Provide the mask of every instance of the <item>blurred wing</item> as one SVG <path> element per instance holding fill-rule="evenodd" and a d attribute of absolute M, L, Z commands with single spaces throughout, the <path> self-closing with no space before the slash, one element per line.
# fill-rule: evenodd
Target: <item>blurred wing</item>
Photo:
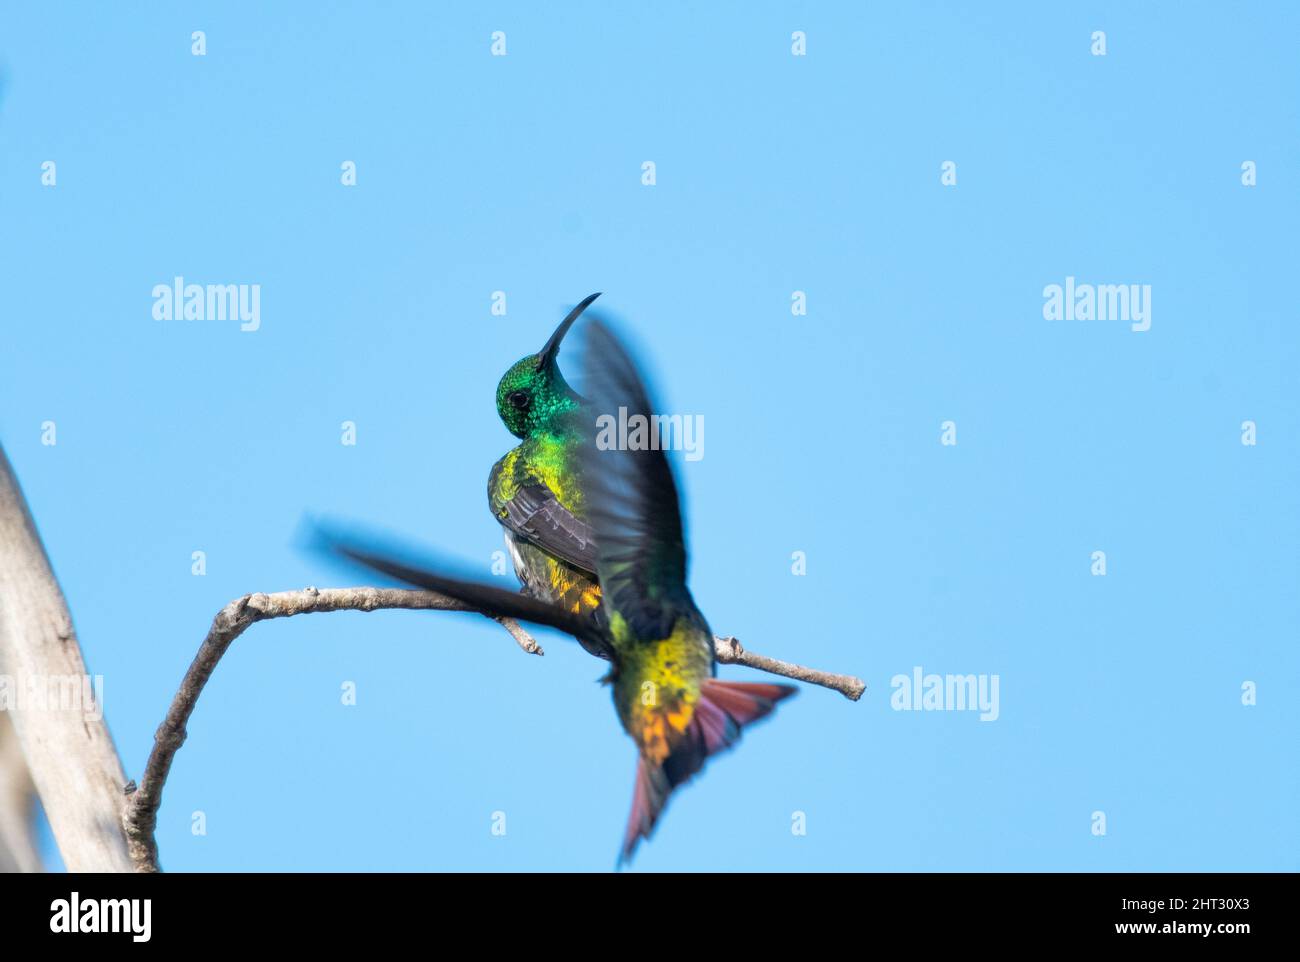
<path fill-rule="evenodd" d="M 624 416 L 632 439 L 638 414 L 647 425 L 654 414 L 647 391 L 627 350 L 604 324 L 595 320 L 588 324 L 585 378 L 591 421 L 585 426 L 589 434 L 582 448 L 584 479 L 587 489 L 587 514 L 597 546 L 597 570 L 605 605 L 626 619 L 639 639 L 667 638 L 684 604 L 693 607 L 686 585 L 686 557 L 678 493 L 671 468 L 663 451 L 643 446 L 619 445 L 617 425 Z"/>
<path fill-rule="evenodd" d="M 346 559 L 410 585 L 448 595 L 474 609 L 490 615 L 507 616 L 559 629 L 601 650 L 608 650 L 608 641 L 590 618 L 572 614 L 552 604 L 479 582 L 453 576 L 410 564 L 365 546 L 361 541 L 335 532 L 317 529 L 316 542 L 319 549 Z"/>

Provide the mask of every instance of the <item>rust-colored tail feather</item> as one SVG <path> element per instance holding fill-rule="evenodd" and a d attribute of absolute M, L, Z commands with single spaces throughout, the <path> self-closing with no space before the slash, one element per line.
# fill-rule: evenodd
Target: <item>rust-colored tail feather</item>
<path fill-rule="evenodd" d="M 619 860 L 619 866 L 628 861 L 641 840 L 649 838 L 673 790 L 687 781 L 702 768 L 707 758 L 729 748 L 739 740 L 742 728 L 770 714 L 779 701 L 794 694 L 797 689 L 793 686 L 759 683 L 728 682 L 710 678 L 705 681 L 684 741 L 678 745 L 660 767 L 639 756 L 632 805 Z"/>

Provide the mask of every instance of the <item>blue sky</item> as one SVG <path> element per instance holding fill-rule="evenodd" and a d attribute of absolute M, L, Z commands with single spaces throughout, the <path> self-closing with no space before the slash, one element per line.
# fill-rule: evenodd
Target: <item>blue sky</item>
<path fill-rule="evenodd" d="M 1300 78 L 1294 5 L 1128 4 L 649 4 L 328 5 L 307 16 L 285 4 L 8 4 L 0 11 L 0 218 L 0 437 L 19 475 L 72 608 L 91 671 L 104 675 L 107 716 L 129 774 L 138 777 L 167 704 L 217 609 L 238 595 L 347 580 L 294 545 L 305 512 L 352 518 L 488 565 L 502 542 L 483 493 L 489 466 L 512 444 L 492 405 L 497 377 L 593 289 L 643 344 L 665 408 L 705 417 L 706 456 L 680 467 L 695 596 L 715 628 L 762 652 L 864 677 L 861 703 L 809 687 L 677 797 L 633 869 L 1296 870 L 1300 522 L 1295 275 Z M 500 629 L 472 615 L 396 613 L 320 615 L 254 626 L 228 653 L 198 707 L 167 787 L 157 838 L 169 870 L 609 870 L 629 808 L 635 759 L 590 656 L 547 633 L 545 659 L 523 656 Z M 260 284 L 260 323 L 153 320 L 151 290 L 179 275 L 196 284 Z M 891 678 L 913 671 L 998 676 L 1000 715 L 891 709 Z M 1115 320 L 1046 321 L 1043 288 L 1077 283 L 1150 285 L 1151 330 Z M 505 31 L 507 56 L 490 55 L 492 31 Z M 341 422 L 356 422 L 357 445 L 340 444 Z M 807 56 L 791 56 L 793 31 L 806 32 Z M 207 575 L 191 575 L 193 551 L 207 552 Z M 506 291 L 507 315 L 490 313 L 493 291 Z M 806 292 L 807 315 L 791 314 L 792 291 Z"/>

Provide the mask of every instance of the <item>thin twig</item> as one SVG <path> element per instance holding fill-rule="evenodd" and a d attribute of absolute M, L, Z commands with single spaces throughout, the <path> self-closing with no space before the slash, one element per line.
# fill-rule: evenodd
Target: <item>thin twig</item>
<path fill-rule="evenodd" d="M 138 872 L 159 871 L 155 830 L 163 789 L 175 755 L 186 739 L 186 726 L 201 693 L 216 666 L 232 642 L 256 621 L 302 614 L 346 610 L 369 611 L 395 609 L 468 611 L 473 609 L 456 600 L 431 591 L 363 587 L 319 590 L 313 587 L 298 591 L 246 595 L 225 606 L 216 616 L 157 733 L 141 782 L 128 798 L 123 819 L 129 855 Z M 715 652 L 718 662 L 749 667 L 836 690 L 852 700 L 859 699 L 866 686 L 860 679 L 813 669 L 748 652 L 736 638 L 715 636 Z M 544 653 L 533 637 L 513 619 L 482 612 L 504 626 L 524 652 L 539 655 Z"/>
<path fill-rule="evenodd" d="M 730 637 L 715 636 L 715 657 L 719 663 L 737 664 L 828 688 L 839 692 L 856 702 L 866 690 L 866 684 L 857 677 L 827 672 L 757 654 L 744 649 L 738 639 Z"/>
<path fill-rule="evenodd" d="M 467 611 L 473 609 L 454 599 L 430 591 L 363 587 L 359 588 L 319 589 L 312 587 L 303 590 L 245 595 L 225 606 L 214 618 L 213 623 L 156 733 L 155 742 L 139 785 L 128 799 L 123 818 L 129 856 L 139 872 L 159 871 L 155 829 L 162 791 L 175 755 L 187 737 L 186 726 L 204 686 L 231 643 L 255 622 L 294 615 L 346 610 L 369 611 L 392 609 Z M 524 652 L 541 656 L 544 650 L 514 619 L 489 616 L 503 625 Z"/>

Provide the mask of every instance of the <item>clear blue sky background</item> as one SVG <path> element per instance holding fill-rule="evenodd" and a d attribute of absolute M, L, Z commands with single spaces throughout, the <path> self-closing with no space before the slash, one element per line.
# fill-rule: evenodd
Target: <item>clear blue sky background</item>
<path fill-rule="evenodd" d="M 0 430 L 64 586 L 128 773 L 138 777 L 165 708 L 215 612 L 236 595 L 350 580 L 294 546 L 305 512 L 354 518 L 487 564 L 502 542 L 483 495 L 489 465 L 512 444 L 492 405 L 496 380 L 590 290 L 644 343 L 666 408 L 705 416 L 705 458 L 681 466 L 695 594 L 715 628 L 767 653 L 861 675 L 871 688 L 860 704 L 809 687 L 677 797 L 634 869 L 1296 869 L 1300 863 L 1297 373 L 1296 239 L 1300 77 L 1294 4 L 763 4 L 333 5 L 8 3 L 0 14 L 0 324 Z M 321 615 L 255 626 L 235 644 L 202 699 L 168 785 L 158 835 L 167 869 L 611 869 L 631 798 L 634 757 L 588 655 L 548 633 L 544 660 L 523 656 L 499 628 L 471 615 L 395 613 Z M 890 710 L 890 678 L 914 667 L 1000 675 L 1001 717 Z M 261 284 L 262 328 L 152 320 L 151 288 L 179 274 L 194 282 Z M 1043 287 L 1065 280 L 1152 285 L 1152 326 L 1043 320 Z M 491 31 L 506 31 L 508 56 L 489 56 Z M 807 31 L 807 57 L 790 56 L 791 31 Z M 807 291 L 808 316 L 791 316 L 791 291 Z M 1241 186 L 1242 161 L 1258 163 L 1258 187 Z M 1240 444 L 1244 419 L 1258 422 L 1258 446 Z M 1107 32 L 1107 56 L 1090 55 L 1091 31 Z M 357 162 L 358 186 L 340 185 L 342 161 Z M 57 421 L 57 447 L 41 446 L 42 421 Z M 57 187 L 40 185 L 42 161 L 57 162 Z M 508 292 L 508 315 L 490 315 L 494 290 Z M 357 422 L 357 446 L 340 445 L 342 421 Z M 1107 576 L 1090 575 L 1092 551 L 1107 552 Z M 658 185 L 641 186 L 642 161 L 657 162 Z M 940 445 L 940 422 L 952 419 L 959 444 Z M 207 552 L 207 576 L 191 575 L 192 551 Z M 1258 706 L 1241 705 L 1242 682 L 1258 684 Z M 957 162 L 958 186 L 940 185 L 945 160 Z M 202 29 L 208 54 L 191 56 L 190 31 Z M 343 682 L 357 683 L 358 705 L 340 705 Z M 507 813 L 506 837 L 490 834 L 492 812 Z M 795 550 L 807 552 L 807 576 L 790 573 Z M 806 812 L 807 836 L 791 834 L 792 812 Z M 207 836 L 191 834 L 192 812 L 206 813 Z"/>

